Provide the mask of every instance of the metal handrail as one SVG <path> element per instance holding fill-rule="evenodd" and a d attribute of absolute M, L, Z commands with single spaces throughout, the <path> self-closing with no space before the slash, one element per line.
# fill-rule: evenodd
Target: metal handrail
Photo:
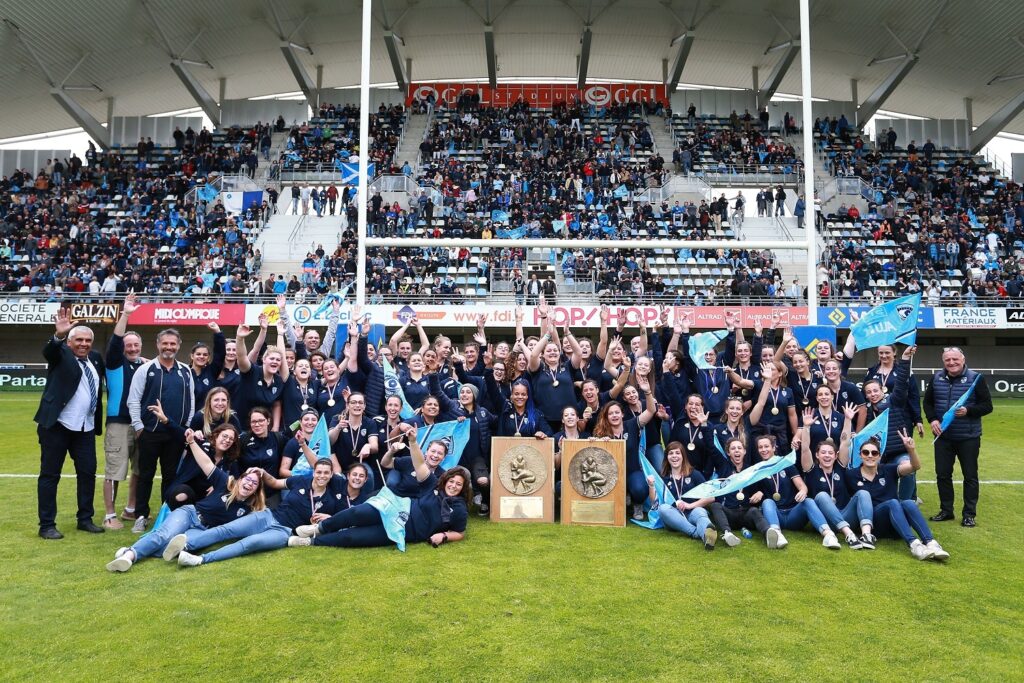
<path fill-rule="evenodd" d="M 288 240 L 288 252 L 290 258 L 294 258 L 296 254 L 296 249 L 299 245 L 299 235 L 304 230 L 308 217 L 305 213 L 299 216 L 299 217 L 289 235 Z"/>

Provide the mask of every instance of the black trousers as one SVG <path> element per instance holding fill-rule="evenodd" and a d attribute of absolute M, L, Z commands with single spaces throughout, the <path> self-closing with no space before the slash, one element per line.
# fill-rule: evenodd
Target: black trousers
<path fill-rule="evenodd" d="M 710 506 L 710 516 L 715 527 L 723 532 L 730 531 L 737 526 L 744 527 L 754 526 L 758 532 L 762 534 L 766 533 L 769 527 L 759 508 L 754 507 L 744 508 L 727 508 L 717 501 Z"/>
<path fill-rule="evenodd" d="M 157 467 L 159 463 L 162 478 L 160 500 L 165 500 L 168 488 L 172 485 L 184 447 L 183 439 L 169 432 L 157 432 L 143 431 L 138 440 L 140 474 L 136 498 L 136 515 L 150 518 L 150 499 Z"/>
<path fill-rule="evenodd" d="M 962 516 L 975 516 L 979 494 L 979 484 L 978 465 L 980 449 L 980 437 L 951 441 L 939 437 L 934 446 L 936 478 L 941 510 L 953 514 L 955 496 L 952 478 L 955 460 L 959 459 L 963 477 L 963 503 Z"/>
<path fill-rule="evenodd" d="M 82 522 L 92 521 L 94 513 L 93 503 L 95 490 L 97 463 L 94 430 L 75 432 L 58 423 L 50 428 L 36 427 L 41 450 L 41 461 L 37 489 L 39 523 L 41 529 L 55 528 L 57 511 L 56 494 L 66 456 L 70 455 L 74 464 L 77 477 L 77 521 Z"/>

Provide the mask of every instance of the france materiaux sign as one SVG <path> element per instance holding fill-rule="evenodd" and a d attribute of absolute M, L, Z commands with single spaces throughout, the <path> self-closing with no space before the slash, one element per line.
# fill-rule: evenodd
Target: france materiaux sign
<path fill-rule="evenodd" d="M 1005 327 L 1004 307 L 968 307 L 954 308 L 944 307 L 935 309 L 936 313 L 936 326 L 941 329 L 996 329 Z"/>

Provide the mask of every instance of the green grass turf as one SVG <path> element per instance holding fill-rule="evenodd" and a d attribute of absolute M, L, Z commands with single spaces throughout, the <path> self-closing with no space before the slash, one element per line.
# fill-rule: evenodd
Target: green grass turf
<path fill-rule="evenodd" d="M 936 536 L 953 557 L 946 565 L 914 561 L 902 542 L 885 540 L 875 552 L 826 551 L 811 532 L 790 533 L 790 548 L 775 553 L 756 540 L 706 553 L 698 543 L 664 531 L 499 524 L 471 519 L 468 541 L 435 550 L 419 544 L 403 555 L 393 550 L 288 549 L 185 571 L 158 559 L 139 563 L 128 574 L 108 574 L 103 567 L 118 546 L 131 544 L 130 530 L 94 535 L 74 531 L 74 479 L 61 481 L 58 524 L 67 537 L 56 543 L 37 539 L 35 479 L 0 478 L 0 556 L 4 572 L 0 595 L 0 678 L 14 680 L 163 680 L 196 676 L 211 680 L 521 680 L 724 679 L 849 680 L 910 679 L 1013 680 L 1022 675 L 1024 583 L 1020 510 L 1024 509 L 1024 486 L 982 485 L 978 528 L 967 531 L 954 522 L 935 525 Z M 1024 480 L 1019 426 L 1024 419 L 1024 402 L 1000 401 L 985 426 L 982 478 Z M 0 414 L 7 427 L 0 459 L 0 473 L 37 472 L 38 448 L 31 419 L 39 396 L 32 394 L 0 394 Z M 933 479 L 930 441 L 922 438 L 923 479 Z M 934 484 L 921 485 L 926 515 L 937 510 Z"/>

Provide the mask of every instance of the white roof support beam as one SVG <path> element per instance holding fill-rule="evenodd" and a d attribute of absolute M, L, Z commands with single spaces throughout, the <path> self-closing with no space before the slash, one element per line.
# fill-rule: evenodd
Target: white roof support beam
<path fill-rule="evenodd" d="M 110 150 L 110 132 L 65 91 L 61 88 L 54 87 L 50 89 L 50 94 L 72 119 L 76 121 L 91 138 L 104 150 Z"/>
<path fill-rule="evenodd" d="M 1022 91 L 993 114 L 973 131 L 969 133 L 971 152 L 976 154 L 997 135 L 1015 118 L 1024 110 L 1024 91 Z"/>
<path fill-rule="evenodd" d="M 310 55 L 314 54 L 311 46 L 297 43 L 292 40 L 309 18 L 308 14 L 298 22 L 289 34 L 285 34 L 282 22 L 273 0 L 267 0 L 267 4 L 274 22 L 275 32 L 280 42 L 279 46 L 287 64 L 308 104 L 315 112 L 319 106 L 318 93 L 319 89 L 313 81 L 297 53 L 301 51 Z"/>

